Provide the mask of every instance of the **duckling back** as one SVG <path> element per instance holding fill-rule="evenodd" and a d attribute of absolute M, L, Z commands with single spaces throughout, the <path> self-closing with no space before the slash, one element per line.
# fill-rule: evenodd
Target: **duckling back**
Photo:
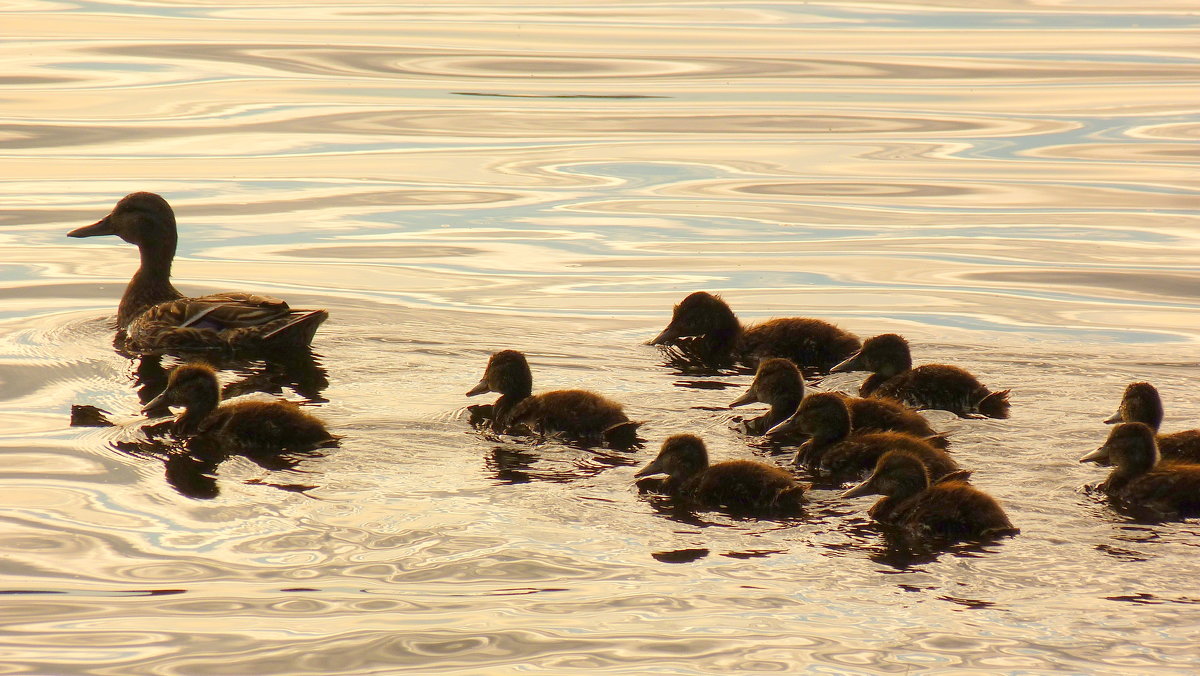
<path fill-rule="evenodd" d="M 950 446 L 949 438 L 933 429 L 925 417 L 895 399 L 880 396 L 872 397 L 847 398 L 847 404 L 850 410 L 853 430 L 857 433 L 865 433 L 890 431 L 904 433 L 923 440 L 935 447 L 945 450 Z"/>
<path fill-rule="evenodd" d="M 224 404 L 206 419 L 199 435 L 212 437 L 224 444 L 247 450 L 273 451 L 284 450 L 309 450 L 335 442 L 337 438 L 329 432 L 321 420 L 303 411 L 293 402 L 276 400 L 232 402 Z"/>
<path fill-rule="evenodd" d="M 510 419 L 513 424 L 525 424 L 547 433 L 559 433 L 578 438 L 603 438 L 619 430 L 626 430 L 630 421 L 620 404 L 590 391 L 573 389 L 551 391 L 527 397 L 518 402 L 513 408 Z"/>
<path fill-rule="evenodd" d="M 738 349 L 746 361 L 752 363 L 771 357 L 785 358 L 804 368 L 810 368 L 824 373 L 860 348 L 858 337 L 830 323 L 814 318 L 778 318 L 751 326 L 745 329 L 738 343 Z"/>
<path fill-rule="evenodd" d="M 919 493 L 897 503 L 888 512 L 883 522 L 893 524 L 904 529 L 914 536 L 957 540 L 993 537 L 1018 533 L 1019 529 L 1015 528 L 1000 505 L 989 495 L 962 481 L 949 480 L 936 483 Z"/>
<path fill-rule="evenodd" d="M 967 371 L 958 367 L 944 364 L 927 364 L 885 379 L 873 375 L 864 382 L 860 390 L 860 396 L 889 397 L 919 409 L 933 409 L 946 410 L 961 416 L 977 413 L 993 418 L 1007 418 L 1009 414 L 1008 390 L 992 392 Z"/>
<path fill-rule="evenodd" d="M 776 511 L 784 513 L 793 513 L 800 510 L 804 501 L 805 486 L 797 481 L 793 475 L 779 467 L 749 460 L 733 460 L 712 465 L 692 479 L 682 490 L 688 494 L 698 503 L 723 507 L 737 511 Z"/>
<path fill-rule="evenodd" d="M 861 434 L 855 433 L 818 453 L 807 454 L 804 461 L 811 466 L 819 466 L 821 470 L 838 477 L 854 477 L 870 472 L 885 453 L 895 450 L 906 451 L 919 458 L 928 470 L 929 476 L 935 479 L 960 469 L 957 463 L 943 450 L 932 445 L 928 441 L 898 432 L 876 432 Z"/>

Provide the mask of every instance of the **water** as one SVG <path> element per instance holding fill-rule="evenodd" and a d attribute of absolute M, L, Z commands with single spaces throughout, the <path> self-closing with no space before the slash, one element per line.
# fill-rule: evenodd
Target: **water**
<path fill-rule="evenodd" d="M 1197 426 L 1198 258 L 1196 159 L 1200 18 L 1181 2 L 1148 2 L 812 3 L 377 4 L 25 2 L 5 7 L 0 123 L 0 381 L 2 658 L 7 673 L 724 673 L 785 670 L 824 673 L 1194 673 L 1200 629 L 1197 520 L 1148 524 L 1119 514 L 1077 489 L 1105 473 L 1075 460 L 1100 442 L 1125 383 L 1149 379 L 1165 396 L 1168 431 Z M 717 458 L 768 456 L 733 430 L 732 402 L 749 375 L 680 375 L 643 343 L 665 325 L 671 305 L 696 288 L 722 292 L 745 321 L 792 314 L 824 317 L 864 336 L 896 331 L 911 339 L 916 361 L 963 364 L 993 387 L 1014 389 L 1010 421 L 963 421 L 931 411 L 934 426 L 953 432 L 957 456 L 1024 531 L 1014 540 L 910 554 L 889 550 L 864 515 L 870 500 L 842 501 L 820 490 L 805 517 L 777 522 L 683 513 L 635 494 L 631 476 L 669 433 L 700 432 Z M 70 405 L 88 403 L 134 421 L 138 365 L 112 350 L 110 320 L 137 258 L 116 239 L 66 240 L 64 232 L 102 217 L 122 194 L 159 191 L 175 206 L 182 232 L 174 279 L 185 292 L 249 289 L 332 311 L 306 364 L 232 363 L 221 375 L 233 393 L 263 390 L 306 401 L 346 438 L 333 453 L 270 468 L 232 457 L 207 478 L 130 444 L 136 428 L 69 428 Z M 490 352 L 509 347 L 528 352 L 539 390 L 584 385 L 623 400 L 650 443 L 629 454 L 485 438 L 467 426 L 463 408 Z M 824 385 L 852 390 L 859 376 L 847 373 Z"/>

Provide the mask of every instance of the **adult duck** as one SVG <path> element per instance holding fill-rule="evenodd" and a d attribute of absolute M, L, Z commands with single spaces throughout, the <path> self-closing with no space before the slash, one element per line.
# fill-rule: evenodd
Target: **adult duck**
<path fill-rule="evenodd" d="M 916 538 L 934 538 L 946 540 L 986 539 L 1019 533 L 995 499 L 964 481 L 962 472 L 934 479 L 921 458 L 907 451 L 895 449 L 880 457 L 870 477 L 842 494 L 843 499 L 872 494 L 884 495 L 868 512 L 875 521 L 899 528 L 908 536 Z"/>
<path fill-rule="evenodd" d="M 749 326 L 743 326 L 725 301 L 718 296 L 699 290 L 689 295 L 673 308 L 672 318 L 667 327 L 647 344 L 663 346 L 675 346 L 692 359 L 715 366 L 740 362 L 752 365 L 767 357 L 784 357 L 803 367 L 824 372 L 858 349 L 860 343 L 857 337 L 828 322 L 812 318 L 780 318 Z"/>
<path fill-rule="evenodd" d="M 526 429 L 544 434 L 561 434 L 569 438 L 585 442 L 603 440 L 615 447 L 626 447 L 637 443 L 636 429 L 642 423 L 629 420 L 620 404 L 596 393 L 579 389 L 561 390 L 532 394 L 532 374 L 525 355 L 518 350 L 502 350 L 491 355 L 480 382 L 465 394 L 469 397 L 493 391 L 502 395 L 492 404 L 491 425 L 496 432 L 512 432 Z"/>
<path fill-rule="evenodd" d="M 900 432 L 853 432 L 851 411 L 845 398 L 835 393 L 826 392 L 813 394 L 804 399 L 796 415 L 799 430 L 812 437 L 800 446 L 794 462 L 841 477 L 869 473 L 882 455 L 893 450 L 904 450 L 921 458 L 933 477 L 937 478 L 958 470 L 958 465 L 944 450 L 935 446 L 928 440 Z"/>
<path fill-rule="evenodd" d="M 861 397 L 876 396 L 890 397 L 918 409 L 937 409 L 950 411 L 962 417 L 978 415 L 994 418 L 1007 418 L 1009 414 L 1008 390 L 992 392 L 974 376 L 962 368 L 943 364 L 927 364 L 913 368 L 908 341 L 896 334 L 883 334 L 866 340 L 859 351 L 832 368 L 831 373 L 864 370 L 873 372 L 862 384 L 859 393 Z"/>
<path fill-rule="evenodd" d="M 639 478 L 659 474 L 667 474 L 667 479 L 659 484 L 659 489 L 673 496 L 705 506 L 720 507 L 736 512 L 763 512 L 796 513 L 802 508 L 806 486 L 796 480 L 792 474 L 776 466 L 748 460 L 733 460 L 710 465 L 706 446 L 700 437 L 690 434 L 677 434 L 665 440 L 657 457 L 634 475 Z"/>
<path fill-rule="evenodd" d="M 182 439 L 196 439 L 209 442 L 225 451 L 252 452 L 304 451 L 333 444 L 338 438 L 329 433 L 321 420 L 303 411 L 294 403 L 282 400 L 251 400 L 221 403 L 220 388 L 215 370 L 206 364 L 192 363 L 176 367 L 169 376 L 166 389 L 157 397 L 146 404 L 142 411 L 151 411 L 163 404 L 183 407 L 185 411 L 174 420 L 171 433 Z"/>
<path fill-rule="evenodd" d="M 144 352 L 175 350 L 225 348 L 276 348 L 309 345 L 317 328 L 329 315 L 325 310 L 299 310 L 290 308 L 286 302 L 272 297 L 236 292 L 221 293 L 187 298 L 171 284 L 170 275 L 177 244 L 177 230 L 174 212 L 165 199 L 155 193 L 137 192 L 123 197 L 109 214 L 96 223 L 73 230 L 67 236 L 76 238 L 115 235 L 139 248 L 140 266 L 126 288 L 118 308 L 117 323 L 129 350 Z"/>
<path fill-rule="evenodd" d="M 1108 424 L 1127 422 L 1141 422 L 1158 432 L 1164 416 L 1164 409 L 1160 394 L 1154 386 L 1146 382 L 1135 382 L 1128 385 L 1123 394 L 1117 413 L 1104 421 Z M 1157 434 L 1156 441 L 1161 458 L 1165 460 L 1174 460 L 1200 464 L 1200 429 L 1192 429 L 1166 434 Z"/>
<path fill-rule="evenodd" d="M 1094 451 L 1080 458 L 1080 462 L 1092 462 L 1116 466 L 1099 488 L 1111 497 L 1127 506 L 1145 508 L 1164 516 L 1200 514 L 1200 464 L 1181 463 L 1166 461 L 1161 462 L 1153 428 L 1141 422 L 1119 423 L 1113 428 L 1104 444 Z"/>

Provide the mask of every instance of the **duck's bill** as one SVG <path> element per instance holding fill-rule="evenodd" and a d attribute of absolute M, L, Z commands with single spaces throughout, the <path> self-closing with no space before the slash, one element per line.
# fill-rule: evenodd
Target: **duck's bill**
<path fill-rule="evenodd" d="M 635 478 L 639 478 L 656 474 L 664 473 L 662 469 L 662 463 L 660 458 L 657 458 L 645 466 L 635 474 Z"/>
<path fill-rule="evenodd" d="M 486 377 L 475 386 L 468 391 L 467 391 L 465 396 L 474 396 L 485 393 L 489 391 L 489 386 Z"/>
<path fill-rule="evenodd" d="M 672 326 L 668 325 L 663 331 L 654 338 L 646 343 L 648 345 L 664 345 L 675 341 L 681 337 L 679 331 Z"/>
<path fill-rule="evenodd" d="M 877 492 L 873 484 L 874 476 L 866 480 L 842 493 L 839 498 L 851 498 L 874 494 Z"/>
<path fill-rule="evenodd" d="M 735 400 L 729 404 L 729 408 L 737 407 L 753 403 L 756 403 L 760 401 L 756 392 L 753 387 L 752 387 Z"/>
<path fill-rule="evenodd" d="M 117 234 L 114 229 L 108 216 L 90 225 L 84 226 L 71 231 L 66 235 L 69 237 L 78 238 L 82 238 L 94 236 L 111 235 Z"/>
<path fill-rule="evenodd" d="M 1107 419 L 1103 420 L 1105 424 L 1115 424 L 1125 422 L 1122 413 L 1119 411 Z"/>
<path fill-rule="evenodd" d="M 800 429 L 800 423 L 798 418 L 791 417 L 778 423 L 764 432 L 765 436 L 776 436 L 791 433 Z"/>
<path fill-rule="evenodd" d="M 830 373 L 857 371 L 862 370 L 866 370 L 862 363 L 862 356 L 861 352 L 857 352 L 845 360 L 832 367 Z"/>
<path fill-rule="evenodd" d="M 144 405 L 141 411 L 144 414 L 161 407 L 167 404 L 167 390 L 152 399 Z"/>
<path fill-rule="evenodd" d="M 1107 446 L 1102 446 L 1078 459 L 1080 463 L 1089 462 L 1095 462 L 1099 464 L 1106 464 L 1109 459 L 1109 452 Z"/>

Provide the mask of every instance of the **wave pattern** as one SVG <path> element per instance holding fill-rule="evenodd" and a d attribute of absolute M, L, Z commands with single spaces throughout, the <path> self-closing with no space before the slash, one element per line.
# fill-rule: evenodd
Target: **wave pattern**
<path fill-rule="evenodd" d="M 1196 161 L 1200 18 L 1173 2 L 1074 4 L 1037 0 L 923 4 L 627 2 L 384 5 L 373 3 L 21 1 L 0 10 L 14 41 L 1 45 L 0 208 L 0 506 L 1 649 L 7 673 L 689 673 L 792 672 L 802 665 L 841 673 L 1052 672 L 1191 674 L 1200 623 L 1196 521 L 1145 523 L 1116 513 L 1078 487 L 1103 475 L 1075 460 L 1099 443 L 1125 383 L 1149 379 L 1163 392 L 1170 430 L 1195 426 L 1200 297 Z M 967 365 L 987 383 L 1013 389 L 1014 419 L 982 422 L 929 412 L 977 483 L 1002 500 L 1023 535 L 1005 543 L 927 552 L 898 551 L 873 529 L 860 505 L 818 489 L 806 515 L 779 523 L 691 512 L 635 494 L 631 475 L 669 433 L 703 433 L 714 456 L 786 460 L 785 451 L 747 442 L 728 409 L 748 375 L 679 373 L 643 342 L 664 325 L 671 304 L 697 288 L 723 292 L 743 319 L 802 314 L 829 318 L 864 336 L 898 330 L 913 341 L 916 361 Z M 138 393 L 177 360 L 129 359 L 112 350 L 112 312 L 137 261 L 120 241 L 65 241 L 65 231 L 95 221 L 132 190 L 160 191 L 175 205 L 182 232 L 174 279 L 186 291 L 245 288 L 332 310 L 309 356 L 219 363 L 226 396 L 285 396 L 315 409 L 346 439 L 330 453 L 273 463 L 235 455 L 207 465 L 144 439 Z M 644 426 L 647 448 L 613 453 L 481 435 L 468 426 L 465 397 L 494 349 L 525 349 L 539 390 L 584 385 L 617 396 Z M 115 427 L 68 427 L 73 403 L 102 408 Z M 857 374 L 829 376 L 820 388 L 855 390 Z"/>

